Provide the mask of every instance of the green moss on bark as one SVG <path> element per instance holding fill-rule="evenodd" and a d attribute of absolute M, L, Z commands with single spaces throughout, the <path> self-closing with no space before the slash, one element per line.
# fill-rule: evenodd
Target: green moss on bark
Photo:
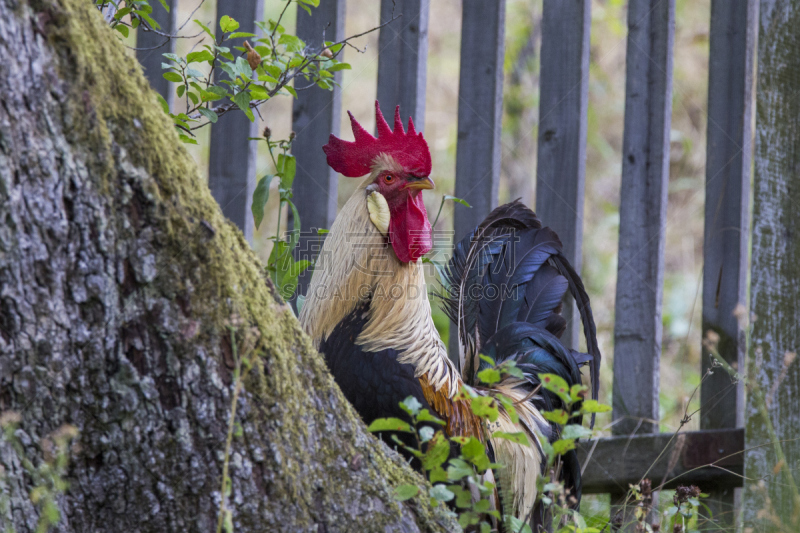
<path fill-rule="evenodd" d="M 59 87 L 59 116 L 49 116 L 68 141 L 73 158 L 88 169 L 88 182 L 73 195 L 101 194 L 103 205 L 96 205 L 110 224 L 93 243 L 121 273 L 116 281 L 119 300 L 125 304 L 120 318 L 108 326 L 109 346 L 125 345 L 123 330 L 133 324 L 159 346 L 152 362 L 123 361 L 125 369 L 112 375 L 112 387 L 133 389 L 149 378 L 156 379 L 175 370 L 177 384 L 186 379 L 186 368 L 197 365 L 193 378 L 210 390 L 216 379 L 230 379 L 223 347 L 232 315 L 240 316 L 246 327 L 260 331 L 258 369 L 247 382 L 240 419 L 246 435 L 235 442 L 233 452 L 257 465 L 250 479 L 234 478 L 234 488 L 248 497 L 232 503 L 238 532 L 291 524 L 291 530 L 311 530 L 322 524 L 332 530 L 393 531 L 437 531 L 452 527 L 440 508 L 431 508 L 423 497 L 401 504 L 392 499 L 393 486 L 424 481 L 369 433 L 341 394 L 288 306 L 281 301 L 240 231 L 226 221 L 148 85 L 135 58 L 122 45 L 88 0 L 32 0 L 19 6 L 20 24 L 29 24 L 46 39 L 55 59 L 51 82 Z M 218 410 L 207 433 L 194 426 L 177 426 L 160 452 L 166 457 L 147 465 L 155 477 L 171 463 L 185 461 L 183 445 L 221 451 L 226 412 Z M 170 391 L 169 381 L 157 393 L 177 396 L 173 404 L 160 406 L 165 412 L 179 408 L 191 413 L 180 422 L 191 421 L 192 401 L 185 390 Z M 165 474 L 156 490 L 170 495 L 163 505 L 178 505 L 182 497 L 193 503 L 197 497 L 172 486 Z M 213 494 L 201 494 L 199 499 L 208 509 L 187 508 L 179 523 L 194 523 L 192 513 L 214 512 Z M 114 442 L 131 454 L 126 467 L 135 469 L 142 442 Z M 219 459 L 209 458 L 204 479 L 218 479 Z M 141 316 L 170 315 L 155 326 Z M 230 393 L 230 386 L 217 396 L 223 408 Z M 126 307 L 130 301 L 141 311 L 134 319 Z M 90 507 L 79 509 L 80 516 L 92 516 L 95 511 Z M 154 312 L 165 301 L 174 312 Z M 90 506 L 89 499 L 71 504 Z M 110 352 L 105 362 L 119 360 Z M 254 457 L 263 447 L 267 457 Z M 87 444 L 97 436 L 84 434 Z M 126 420 L 123 429 L 137 422 Z M 92 431 L 89 422 L 80 429 Z M 162 365 L 156 372 L 147 366 Z"/>

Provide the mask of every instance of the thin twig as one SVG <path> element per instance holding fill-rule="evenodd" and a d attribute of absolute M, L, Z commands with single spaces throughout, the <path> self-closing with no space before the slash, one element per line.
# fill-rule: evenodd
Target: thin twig
<path fill-rule="evenodd" d="M 269 98 L 267 99 L 251 101 L 249 105 L 249 109 L 254 109 L 262 104 L 274 96 L 298 75 L 302 74 L 305 68 L 315 61 L 319 61 L 320 55 L 325 46 L 320 51 L 311 56 L 307 57 L 300 65 L 296 67 L 291 74 L 284 74 L 279 82 L 268 94 Z M 378 30 L 396 20 L 402 16 L 402 14 L 393 17 L 388 21 L 366 31 L 346 38 L 331 45 L 331 47 L 347 44 L 351 40 L 364 36 Z M 228 103 L 211 109 L 220 117 L 238 106 L 233 103 Z M 203 117 L 198 113 L 192 114 L 187 113 L 191 119 L 198 120 Z M 206 126 L 211 122 L 205 122 L 192 127 L 191 130 L 195 130 Z M 341 49 L 332 56 L 335 58 L 341 53 Z"/>

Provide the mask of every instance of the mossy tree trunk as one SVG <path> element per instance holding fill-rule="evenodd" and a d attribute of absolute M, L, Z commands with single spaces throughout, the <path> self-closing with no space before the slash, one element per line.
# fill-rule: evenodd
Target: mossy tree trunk
<path fill-rule="evenodd" d="M 0 530 L 33 531 L 41 510 L 29 498 L 34 482 L 23 465 L 25 457 L 38 466 L 46 457 L 46 436 L 68 423 L 79 430 L 78 445 L 71 448 L 67 492 L 58 497 L 59 531 L 212 531 L 216 528 L 224 452 L 232 397 L 235 360 L 244 336 L 258 337 L 256 362 L 238 402 L 237 420 L 243 431 L 233 440 L 230 458 L 232 485 L 230 500 L 235 531 L 439 531 L 449 523 L 420 499 L 397 504 L 391 494 L 399 483 L 421 483 L 421 479 L 368 433 L 336 387 L 288 307 L 280 301 L 240 232 L 226 222 L 156 101 L 131 53 L 126 52 L 89 0 L 0 0 L 0 411 L 19 413 L 22 419 L 14 437 L 23 447 L 23 458 L 7 440 L 0 442 Z"/>
<path fill-rule="evenodd" d="M 761 0 L 760 5 L 760 28 L 758 58 L 757 111 L 754 162 L 754 202 L 751 307 L 756 316 L 752 331 L 747 404 L 744 525 L 759 532 L 800 530 L 800 497 L 798 493 L 800 454 L 800 363 L 795 357 L 800 349 L 800 94 L 800 0 Z"/>

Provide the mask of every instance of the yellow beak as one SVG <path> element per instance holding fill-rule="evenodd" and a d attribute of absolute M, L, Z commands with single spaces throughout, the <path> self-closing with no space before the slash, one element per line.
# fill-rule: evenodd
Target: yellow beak
<path fill-rule="evenodd" d="M 409 181 L 405 186 L 406 189 L 420 190 L 433 189 L 435 188 L 434 182 L 428 177 L 422 178 L 412 178 L 413 181 Z"/>

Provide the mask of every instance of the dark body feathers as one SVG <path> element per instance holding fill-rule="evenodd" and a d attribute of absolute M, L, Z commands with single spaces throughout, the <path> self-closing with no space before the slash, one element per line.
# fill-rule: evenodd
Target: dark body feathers
<path fill-rule="evenodd" d="M 328 337 L 320 343 L 319 351 L 324 355 L 327 365 L 346 398 L 355 408 L 367 425 L 376 419 L 393 417 L 409 421 L 409 416 L 400 408 L 400 403 L 410 396 L 416 398 L 424 408 L 433 414 L 435 410 L 431 408 L 426 399 L 419 379 L 414 376 L 414 366 L 397 362 L 398 350 L 390 349 L 373 352 L 366 351 L 354 342 L 358 337 L 367 322 L 367 311 L 369 306 L 368 302 L 357 308 L 341 321 Z M 406 433 L 395 433 L 406 445 L 415 446 L 412 435 Z M 397 445 L 391 438 L 391 433 L 381 432 L 381 438 L 393 448 Z M 399 451 L 409 459 L 409 454 Z M 433 428 L 440 429 L 440 425 Z"/>
<path fill-rule="evenodd" d="M 516 201 L 495 209 L 480 226 L 456 245 L 451 259 L 446 268 L 443 301 L 445 311 L 458 326 L 458 333 L 461 344 L 466 347 L 460 369 L 465 382 L 475 386 L 477 372 L 489 366 L 479 355 L 486 355 L 498 365 L 512 359 L 522 371 L 527 382 L 527 389 L 532 392 L 540 385 L 539 373 L 557 374 L 571 386 L 581 383 L 580 365 L 590 363 L 593 398 L 597 398 L 600 355 L 589 299 L 579 277 L 562 253 L 562 244 L 554 231 L 543 226 L 534 213 L 520 202 Z M 565 347 L 560 340 L 567 323 L 560 314 L 564 296 L 568 290 L 578 303 L 589 353 L 582 354 Z M 580 500 L 580 467 L 575 451 L 563 455 L 563 478 Z M 564 407 L 557 395 L 541 390 L 530 400 L 540 412 Z M 552 423 L 549 431 L 544 431 L 553 441 L 559 437 L 560 427 Z M 580 423 L 580 417 L 575 417 L 572 423 Z"/>

